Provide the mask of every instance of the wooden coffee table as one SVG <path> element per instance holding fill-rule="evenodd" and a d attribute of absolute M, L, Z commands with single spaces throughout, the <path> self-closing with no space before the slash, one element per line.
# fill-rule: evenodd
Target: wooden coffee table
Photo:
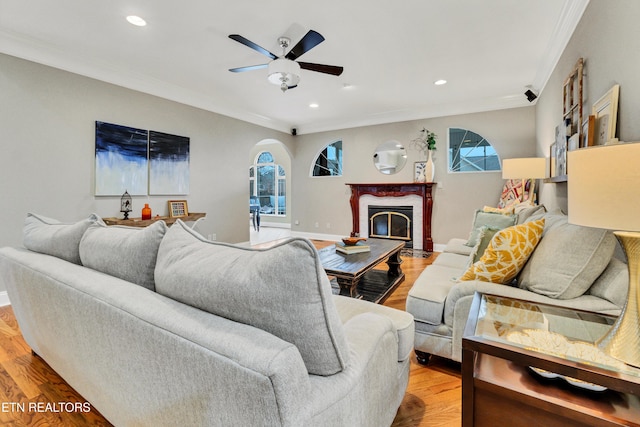
<path fill-rule="evenodd" d="M 371 247 L 369 252 L 345 255 L 336 251 L 334 244 L 319 250 L 320 259 L 327 274 L 336 277 L 340 290 L 340 295 L 363 299 L 381 304 L 403 280 L 405 276 L 400 267 L 401 261 L 400 252 L 404 245 L 403 241 L 383 239 L 376 239 L 370 238 L 364 243 Z M 373 268 L 385 260 L 388 266 L 387 270 Z"/>

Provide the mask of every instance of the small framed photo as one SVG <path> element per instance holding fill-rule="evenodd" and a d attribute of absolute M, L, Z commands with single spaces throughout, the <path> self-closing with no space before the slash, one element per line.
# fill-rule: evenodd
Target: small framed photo
<path fill-rule="evenodd" d="M 550 177 L 554 177 L 557 176 L 557 171 L 556 167 L 557 155 L 556 153 L 557 149 L 557 143 L 555 142 L 550 145 Z"/>
<path fill-rule="evenodd" d="M 607 143 L 615 138 L 616 130 L 617 116 L 619 93 L 619 85 L 614 85 L 607 93 L 593 104 L 592 110 L 592 114 L 595 115 L 595 124 L 594 145 L 606 145 Z"/>
<path fill-rule="evenodd" d="M 169 217 L 174 218 L 188 216 L 188 209 L 186 200 L 173 200 L 168 202 L 169 208 Z"/>
<path fill-rule="evenodd" d="M 582 136 L 583 140 L 581 146 L 584 147 L 589 147 L 594 145 L 595 121 L 595 115 L 589 115 L 583 123 L 582 128 Z"/>
<path fill-rule="evenodd" d="M 414 162 L 414 182 L 416 182 L 421 183 L 426 182 L 426 172 L 425 174 L 426 166 L 426 161 L 417 161 L 419 162 Z"/>

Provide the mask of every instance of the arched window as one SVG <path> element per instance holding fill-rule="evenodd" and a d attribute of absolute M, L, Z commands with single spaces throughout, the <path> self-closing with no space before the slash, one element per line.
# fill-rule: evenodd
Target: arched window
<path fill-rule="evenodd" d="M 458 128 L 449 128 L 449 132 L 448 163 L 450 172 L 468 172 L 497 171 L 501 170 L 500 165 L 500 161 L 497 153 L 489 141 L 480 135 L 470 130 Z"/>
<path fill-rule="evenodd" d="M 342 176 L 342 141 L 338 140 L 326 146 L 318 155 L 315 160 L 312 172 L 312 176 Z"/>
<path fill-rule="evenodd" d="M 254 163 L 250 168 L 249 174 L 250 186 L 250 196 L 257 197 L 260 203 L 260 212 L 263 214 L 269 214 L 282 216 L 286 215 L 286 174 L 284 169 L 281 165 L 276 164 L 272 154 L 268 150 L 258 154 Z"/>

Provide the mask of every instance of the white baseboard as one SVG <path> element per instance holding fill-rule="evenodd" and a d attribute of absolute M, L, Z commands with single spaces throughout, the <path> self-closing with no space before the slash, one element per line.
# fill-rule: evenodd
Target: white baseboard
<path fill-rule="evenodd" d="M 7 291 L 3 291 L 1 292 L 0 293 L 0 306 L 6 306 L 11 304 L 9 299 Z"/>
<path fill-rule="evenodd" d="M 346 235 L 335 235 L 318 233 L 304 232 L 294 231 L 291 233 L 293 237 L 303 237 L 308 239 L 317 240 L 336 241 L 340 241 Z"/>
<path fill-rule="evenodd" d="M 287 223 L 282 223 L 263 221 L 261 219 L 260 226 L 261 227 L 280 228 L 287 229 L 291 229 L 291 224 Z M 251 226 L 252 228 L 252 224 L 250 224 Z"/>

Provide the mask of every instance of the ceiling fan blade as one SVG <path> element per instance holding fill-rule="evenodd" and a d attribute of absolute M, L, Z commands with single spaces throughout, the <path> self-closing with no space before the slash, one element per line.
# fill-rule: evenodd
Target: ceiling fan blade
<path fill-rule="evenodd" d="M 344 69 L 343 67 L 337 66 L 328 65 L 311 63 L 303 62 L 298 62 L 301 68 L 307 70 L 339 76 L 341 75 Z"/>
<path fill-rule="evenodd" d="M 291 50 L 285 57 L 290 60 L 294 60 L 313 48 L 325 40 L 324 37 L 314 30 L 310 30 Z"/>
<path fill-rule="evenodd" d="M 229 69 L 229 71 L 236 73 L 238 72 L 253 71 L 251 70 L 263 69 L 268 67 L 268 64 L 261 64 L 257 65 L 247 66 Z"/>
<path fill-rule="evenodd" d="M 253 49 L 262 54 L 272 59 L 277 59 L 277 56 L 269 51 L 254 43 L 242 36 L 237 34 L 232 34 L 228 37 L 248 47 Z"/>

